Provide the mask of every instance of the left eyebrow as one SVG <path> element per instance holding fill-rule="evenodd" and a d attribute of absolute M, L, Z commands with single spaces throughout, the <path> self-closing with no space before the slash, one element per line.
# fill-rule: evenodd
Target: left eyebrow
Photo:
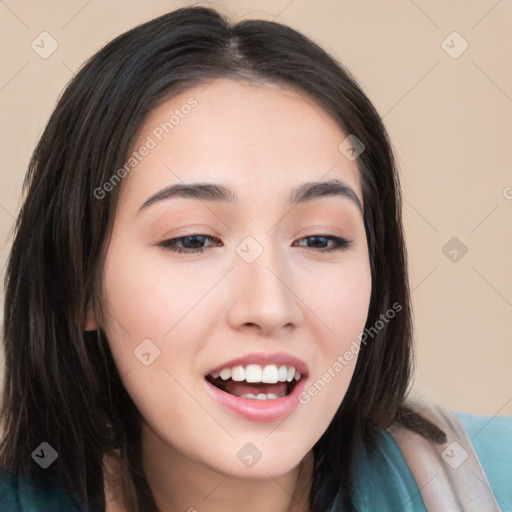
<path fill-rule="evenodd" d="M 363 213 L 363 207 L 355 191 L 344 182 L 338 179 L 333 179 L 327 181 L 306 183 L 293 189 L 289 199 L 290 204 L 297 204 L 319 199 L 323 197 L 340 196 L 348 199 L 357 206 L 362 215 Z"/>
<path fill-rule="evenodd" d="M 207 183 L 181 183 L 167 186 L 149 197 L 140 207 L 137 213 L 160 201 L 176 198 L 190 198 L 208 201 L 218 201 L 232 203 L 236 203 L 239 199 L 237 193 L 229 187 L 221 184 Z M 361 213 L 363 213 L 363 208 L 359 199 L 354 190 L 341 180 L 337 179 L 326 181 L 305 183 L 293 189 L 289 198 L 289 203 L 294 205 L 311 201 L 325 197 L 340 196 L 348 199 L 357 206 Z"/>

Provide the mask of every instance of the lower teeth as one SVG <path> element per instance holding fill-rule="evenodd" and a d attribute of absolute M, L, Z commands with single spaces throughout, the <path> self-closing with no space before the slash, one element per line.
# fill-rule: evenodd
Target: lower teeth
<path fill-rule="evenodd" d="M 226 389 L 226 383 L 229 381 L 225 381 L 219 378 L 214 379 L 212 376 L 208 375 L 206 378 L 207 381 L 219 389 L 240 398 L 245 398 L 257 400 L 273 400 L 289 395 L 293 390 L 298 382 L 296 379 L 291 382 L 287 383 L 287 385 L 282 393 L 278 395 L 273 393 L 267 393 L 269 394 L 261 393 L 257 394 L 249 393 L 238 395 Z M 254 386 L 258 386 L 259 384 L 255 382 Z"/>
<path fill-rule="evenodd" d="M 242 398 L 256 399 L 259 400 L 275 399 L 280 398 L 276 395 L 271 393 L 267 394 L 259 393 L 261 394 L 256 395 L 248 393 L 240 396 Z"/>

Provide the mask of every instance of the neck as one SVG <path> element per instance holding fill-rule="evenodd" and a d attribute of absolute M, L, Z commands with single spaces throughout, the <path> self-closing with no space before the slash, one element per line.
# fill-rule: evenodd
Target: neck
<path fill-rule="evenodd" d="M 275 512 L 305 512 L 309 510 L 309 494 L 313 465 L 313 453 L 309 452 L 300 464 L 284 475 L 255 480 L 238 478 L 207 467 L 194 461 L 170 447 L 155 435 L 153 431 L 144 425 L 142 435 L 143 464 L 146 477 L 160 512 L 199 512 L 203 510 L 210 512 L 258 512 L 262 510 L 271 510 Z"/>

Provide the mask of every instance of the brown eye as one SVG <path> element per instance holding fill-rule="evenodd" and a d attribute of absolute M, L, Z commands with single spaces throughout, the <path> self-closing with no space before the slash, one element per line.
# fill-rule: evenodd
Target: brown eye
<path fill-rule="evenodd" d="M 317 249 L 322 252 L 326 252 L 346 249 L 349 247 L 351 242 L 346 239 L 339 237 L 334 236 L 312 235 L 314 236 L 305 237 L 299 240 L 299 242 L 306 241 L 306 245 L 300 243 L 297 245 L 305 247 L 309 249 Z M 333 243 L 329 246 L 328 244 L 329 242 Z M 311 244 L 307 243 L 311 241 Z"/>
<path fill-rule="evenodd" d="M 171 239 L 160 242 L 157 246 L 179 253 L 192 253 L 203 252 L 206 247 L 219 246 L 219 243 L 215 243 L 206 246 L 203 244 L 207 241 L 214 242 L 222 242 L 213 236 L 202 234 L 195 234 Z"/>

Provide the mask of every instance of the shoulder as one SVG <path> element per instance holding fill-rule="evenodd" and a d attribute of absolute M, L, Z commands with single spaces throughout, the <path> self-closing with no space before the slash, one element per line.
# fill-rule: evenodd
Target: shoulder
<path fill-rule="evenodd" d="M 58 484 L 49 480 L 45 483 L 36 485 L 21 479 L 15 479 L 10 472 L 4 470 L 0 470 L 0 510 L 3 512 L 88 512 L 79 507 L 77 503 L 72 496 L 62 491 Z"/>
<path fill-rule="evenodd" d="M 434 510 L 442 502 L 449 508 L 458 503 L 468 507 L 468 511 L 477 503 L 481 510 L 512 512 L 512 418 L 502 417 L 480 417 L 457 412 L 423 399 L 409 400 L 407 406 L 410 410 L 439 427 L 446 435 L 446 440 L 440 444 L 396 423 L 387 428 L 398 448 L 417 486 L 426 508 Z"/>
<path fill-rule="evenodd" d="M 360 445 L 356 455 L 356 464 L 354 477 L 354 502 L 359 510 L 379 510 L 379 512 L 426 512 L 416 483 L 397 445 L 389 432 L 378 427 L 376 431 L 376 444 L 370 449 Z"/>
<path fill-rule="evenodd" d="M 496 498 L 503 511 L 512 511 L 512 416 L 478 416 L 456 411 L 455 415 L 461 423 L 477 456 Z"/>

